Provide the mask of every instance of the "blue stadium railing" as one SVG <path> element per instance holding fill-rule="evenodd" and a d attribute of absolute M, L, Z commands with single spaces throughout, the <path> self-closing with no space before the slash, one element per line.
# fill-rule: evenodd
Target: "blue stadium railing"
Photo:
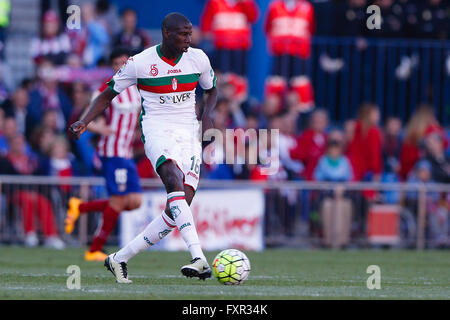
<path fill-rule="evenodd" d="M 395 39 L 368 39 L 348 38 L 314 37 L 309 71 L 315 90 L 316 104 L 328 110 L 333 119 L 340 121 L 356 116 L 359 105 L 365 101 L 375 102 L 380 106 L 383 117 L 396 116 L 400 117 L 403 121 L 407 121 L 411 113 L 422 103 L 427 103 L 433 105 L 438 119 L 444 126 L 450 126 L 450 41 Z M 321 67 L 320 60 L 324 54 L 333 59 L 338 58 L 343 59 L 344 67 L 338 72 L 333 73 L 327 72 Z M 408 60 L 412 67 L 409 75 L 407 66 Z M 397 77 L 396 72 L 401 73 L 402 78 Z M 364 49 L 357 45 L 363 44 Z"/>

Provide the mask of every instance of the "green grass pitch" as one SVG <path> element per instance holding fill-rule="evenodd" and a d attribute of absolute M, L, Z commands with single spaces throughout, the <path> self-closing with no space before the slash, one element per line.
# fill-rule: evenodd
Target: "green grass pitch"
<path fill-rule="evenodd" d="M 169 252 L 149 251 L 141 253 L 128 263 L 129 276 L 134 282 L 129 285 L 117 284 L 111 273 L 105 270 L 102 262 L 84 262 L 83 257 L 84 249 L 74 248 L 58 251 L 43 249 L 31 249 L 12 246 L 0 246 L 0 299 L 190 299 L 262 299 L 266 300 L 279 299 L 450 299 L 450 255 L 448 251 L 425 251 L 421 252 L 392 250 L 388 251 L 375 250 L 347 251 L 268 249 L 262 252 L 246 252 L 251 262 L 252 271 L 248 280 L 240 286 L 224 286 L 214 279 L 203 281 L 185 278 L 179 272 L 180 267 L 190 259 L 188 252 Z M 69 265 L 78 265 L 81 270 L 81 290 L 69 290 L 66 285 L 68 275 L 65 271 Z M 368 290 L 366 283 L 369 276 L 366 272 L 368 265 L 379 265 L 381 272 L 381 289 Z M 218 252 L 206 252 L 210 262 Z"/>

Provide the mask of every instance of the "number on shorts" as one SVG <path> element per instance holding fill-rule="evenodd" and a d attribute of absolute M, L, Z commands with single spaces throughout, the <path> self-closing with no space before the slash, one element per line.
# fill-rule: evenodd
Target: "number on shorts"
<path fill-rule="evenodd" d="M 192 162 L 190 170 L 196 172 L 194 173 L 199 174 L 200 168 L 200 159 L 196 159 L 196 157 L 195 156 L 191 157 L 191 159 Z"/>
<path fill-rule="evenodd" d="M 115 175 L 115 179 L 117 184 L 126 184 L 127 182 L 127 169 L 122 168 L 120 169 L 116 169 L 114 173 Z"/>

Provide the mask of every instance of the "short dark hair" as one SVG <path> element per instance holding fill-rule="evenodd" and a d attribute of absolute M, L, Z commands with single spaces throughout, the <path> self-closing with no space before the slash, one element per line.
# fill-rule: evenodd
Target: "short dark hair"
<path fill-rule="evenodd" d="M 167 29 L 168 30 L 173 30 L 179 27 L 181 23 L 186 23 L 184 24 L 191 23 L 191 22 L 187 17 L 180 13 L 176 12 L 172 12 L 165 16 L 161 24 L 161 30 Z"/>
<path fill-rule="evenodd" d="M 109 60 L 111 62 L 115 59 L 121 56 L 126 55 L 127 55 L 129 58 L 132 54 L 131 50 L 125 47 L 115 47 L 110 54 Z"/>
<path fill-rule="evenodd" d="M 121 17 L 122 17 L 127 14 L 129 13 L 133 13 L 134 15 L 138 15 L 137 14 L 136 10 L 130 7 L 126 7 L 121 11 L 121 15 L 120 13 Z"/>
<path fill-rule="evenodd" d="M 95 4 L 96 9 L 99 14 L 102 14 L 108 11 L 110 7 L 110 4 L 108 0 L 97 0 Z"/>

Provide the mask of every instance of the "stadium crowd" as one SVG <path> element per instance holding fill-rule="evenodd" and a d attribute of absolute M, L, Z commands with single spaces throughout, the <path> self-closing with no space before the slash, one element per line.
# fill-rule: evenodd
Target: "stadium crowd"
<path fill-rule="evenodd" d="M 310 53 L 311 37 L 318 31 L 313 4 L 307 1 L 274 0 L 266 12 L 261 12 L 255 0 L 211 0 L 206 2 L 200 25 L 194 29 L 192 46 L 200 46 L 207 41 L 211 41 L 215 50 L 212 62 L 218 76 L 219 98 L 214 114 L 214 125 L 220 130 L 239 128 L 246 129 L 280 129 L 279 145 L 267 147 L 279 149 L 281 162 L 277 173 L 273 175 L 261 175 L 262 164 L 203 164 L 201 178 L 288 181 L 353 181 L 450 183 L 450 149 L 448 129 L 442 127 L 430 106 L 424 104 L 413 113 L 406 124 L 396 117 L 384 118 L 376 104 L 368 102 L 361 105 L 358 115 L 339 123 L 333 122 L 326 109 L 314 105 L 313 88 L 305 74 Z M 101 163 L 95 150 L 99 136 L 88 132 L 79 141 L 72 140 L 67 133 L 67 129 L 89 105 L 92 92 L 111 76 L 107 58 L 113 47 L 126 46 L 136 53 L 154 44 L 147 31 L 137 28 L 137 15 L 133 9 L 124 9 L 118 17 L 108 1 L 97 1 L 96 5 L 88 3 L 82 5 L 82 30 L 66 30 L 58 11 L 50 9 L 42 13 L 41 31 L 30 44 L 31 55 L 36 66 L 36 77 L 23 80 L 15 89 L 0 96 L 0 174 L 18 175 L 77 176 L 95 176 L 101 173 Z M 415 37 L 448 39 L 449 8 L 448 1 L 432 0 L 424 1 L 351 0 L 329 2 L 344 14 L 333 14 L 341 28 L 331 28 L 343 36 Z M 251 43 L 251 25 L 258 19 L 264 19 L 264 29 L 268 39 L 268 51 L 273 57 L 272 75 L 267 79 L 264 97 L 261 101 L 249 96 L 246 61 Z M 39 219 L 50 246 L 60 246 L 50 201 L 44 194 L 18 189 L 13 200 L 23 208 L 25 233 L 34 232 L 32 205 L 39 206 Z M 156 176 L 144 152 L 139 130 L 134 133 L 133 151 L 140 178 L 152 178 Z M 370 34 L 365 25 L 365 9 L 370 2 L 381 6 L 386 23 L 381 31 Z M 234 146 L 225 145 L 214 154 L 225 159 L 227 152 L 234 152 Z M 372 192 L 363 196 L 371 201 L 378 201 L 383 195 Z M 438 195 L 438 200 L 447 205 L 450 201 L 447 195 Z M 298 23 L 300 32 L 292 32 L 292 23 Z M 229 24 L 235 14 L 234 28 L 227 30 Z M 220 19 L 213 20 L 222 13 L 228 13 Z M 62 192 L 70 192 L 70 187 L 63 187 Z M 29 246 L 38 240 L 29 238 Z"/>

